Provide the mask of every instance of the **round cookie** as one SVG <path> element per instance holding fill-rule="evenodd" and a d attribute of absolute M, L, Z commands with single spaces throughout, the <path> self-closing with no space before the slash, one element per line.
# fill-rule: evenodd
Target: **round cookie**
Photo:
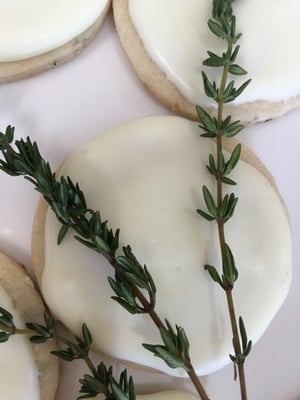
<path fill-rule="evenodd" d="M 17 310 L 22 321 L 44 323 L 43 317 L 45 309 L 43 302 L 41 298 L 34 287 L 33 283 L 23 267 L 17 262 L 3 253 L 0 253 L 0 288 L 2 297 L 2 289 L 9 296 L 15 309 Z M 49 353 L 57 349 L 55 341 L 51 340 L 43 344 L 31 344 L 35 362 L 38 370 L 38 376 L 40 391 L 40 400 L 53 400 L 57 389 L 59 368 L 58 359 Z M 5 386 L 5 382 L 1 382 L 2 394 Z M 5 352 L 3 352 L 4 348 L 2 347 L 2 357 L 4 357 Z M 20 354 L 17 363 L 21 362 Z M 17 339 L 17 336 L 8 340 Z M 29 368 L 28 364 L 25 368 Z M 2 346 L 6 344 L 0 344 Z"/>
<path fill-rule="evenodd" d="M 192 119 L 197 119 L 195 104 L 201 105 L 213 114 L 216 106 L 207 102 L 204 93 L 201 75 L 203 69 L 212 80 L 219 81 L 220 75 L 213 69 L 202 66 L 202 62 L 207 56 L 207 49 L 216 53 L 220 50 L 220 40 L 216 40 L 207 27 L 207 22 L 211 14 L 211 2 L 191 0 L 182 5 L 180 0 L 162 2 L 158 0 L 113 0 L 113 8 L 116 28 L 125 51 L 137 74 L 147 89 L 161 102 L 175 112 Z M 250 84 L 234 105 L 230 104 L 225 105 L 225 112 L 240 120 L 245 124 L 252 124 L 280 116 L 300 104 L 300 83 L 298 71 L 300 66 L 300 57 L 291 48 L 294 38 L 299 36 L 299 25 L 296 21 L 297 12 L 292 11 L 298 4 L 293 0 L 289 0 L 289 5 L 282 2 L 264 2 L 263 7 L 260 0 L 256 0 L 249 2 L 234 2 L 234 11 L 237 15 L 237 30 L 243 33 L 240 53 L 237 63 L 248 70 L 248 75 L 240 77 L 235 76 L 232 78 L 240 84 L 251 77 Z M 277 27 L 284 21 L 285 28 L 279 38 Z M 264 53 L 262 41 L 266 44 L 268 51 Z M 268 30 L 265 29 L 265 20 L 268 20 Z M 253 17 L 256 22 L 253 30 Z M 272 14 L 268 13 L 272 6 Z M 282 14 L 287 16 L 282 20 Z"/>
<path fill-rule="evenodd" d="M 111 0 L 89 0 L 85 2 L 65 0 L 61 2 L 46 0 L 41 1 L 35 0 L 18 0 L 11 4 L 1 0 L 0 5 L 0 83 L 26 78 L 40 73 L 68 61 L 80 53 L 83 48 L 93 39 L 100 27 L 110 7 Z"/>
<path fill-rule="evenodd" d="M 215 183 L 206 170 L 207 156 L 215 151 L 214 142 L 201 138 L 197 124 L 178 117 L 150 117 L 113 128 L 80 148 L 65 162 L 60 171 L 64 175 L 70 175 L 74 182 L 78 181 L 86 196 L 88 207 L 100 210 L 103 220 L 108 219 L 111 229 L 121 229 L 120 248 L 129 243 L 141 264 L 146 264 L 157 285 L 157 309 L 161 318 L 184 327 L 190 339 L 192 360 L 198 374 L 208 374 L 227 364 L 232 344 L 231 333 L 223 291 L 211 281 L 203 266 L 207 263 L 220 266 L 217 234 L 215 225 L 199 217 L 195 210 L 204 207 L 201 190 L 203 183 L 213 190 Z M 83 322 L 87 323 L 94 338 L 95 350 L 129 362 L 178 376 L 184 375 L 183 371 L 171 370 L 160 360 L 141 348 L 141 343 L 160 343 L 159 334 L 146 315 L 132 316 L 109 298 L 113 295 L 106 279 L 113 271 L 101 256 L 78 244 L 69 233 L 60 246 L 55 245 L 59 226 L 51 212 L 46 214 L 45 205 L 40 205 L 36 215 L 32 241 L 34 266 L 45 300 L 56 317 L 76 332 Z M 246 324 L 249 338 L 256 342 L 266 329 L 287 294 L 291 277 L 291 250 L 289 221 L 285 209 L 274 182 L 265 168 L 249 150 L 243 148 L 243 159 L 231 177 L 239 182 L 235 188 L 239 201 L 234 217 L 226 226 L 229 244 L 234 244 L 234 252 L 239 274 L 234 294 L 237 306 L 237 315 L 242 315 Z M 193 308 L 197 311 L 198 319 L 193 314 Z M 231 141 L 226 144 L 232 146 L 237 142 Z M 76 315 L 72 311 L 76 303 Z"/>
<path fill-rule="evenodd" d="M 137 395 L 137 400 L 195 400 L 199 398 L 190 394 L 182 392 L 177 391 L 173 391 L 169 390 L 171 391 L 166 391 L 157 393 L 142 395 Z"/>

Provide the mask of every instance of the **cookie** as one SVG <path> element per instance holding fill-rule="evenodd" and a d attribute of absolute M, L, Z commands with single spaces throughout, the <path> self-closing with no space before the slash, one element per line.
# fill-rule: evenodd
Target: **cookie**
<path fill-rule="evenodd" d="M 0 6 L 0 83 L 29 77 L 57 66 L 71 59 L 80 53 L 83 48 L 91 41 L 99 29 L 110 7 L 110 0 L 103 0 L 99 1 L 89 0 L 84 2 L 65 0 L 60 2 L 47 0 L 42 1 L 32 0 L 19 0 L 12 4 Z"/>
<path fill-rule="evenodd" d="M 211 3 L 197 0 L 190 0 L 183 5 L 180 0 L 169 0 L 162 2 L 158 0 L 113 0 L 113 6 L 116 28 L 122 44 L 137 74 L 147 89 L 161 102 L 175 112 L 192 119 L 197 119 L 194 105 L 198 104 L 214 114 L 216 109 L 212 101 L 208 101 L 204 93 L 201 74 L 203 69 L 211 79 L 219 83 L 221 71 L 202 66 L 203 60 L 207 58 L 207 49 L 216 53 L 225 51 L 225 47 L 221 47 L 220 40 L 214 37 L 207 27 L 207 22 L 211 15 Z M 251 77 L 252 82 L 234 104 L 225 104 L 225 112 L 247 124 L 265 121 L 279 116 L 299 105 L 300 80 L 299 76 L 300 58 L 298 53 L 293 50 L 294 38 L 299 37 L 300 29 L 297 19 L 297 3 L 293 0 L 289 0 L 288 3 L 267 1 L 254 0 L 250 2 L 237 2 L 233 5 L 237 20 L 237 31 L 244 33 L 239 42 L 241 46 L 237 63 L 248 70 L 248 75 L 240 77 L 233 76 L 237 87 Z M 278 26 L 284 24 L 282 35 L 278 35 Z M 255 29 L 252 23 L 255 19 Z M 268 12 L 272 7 L 272 13 Z"/>
<path fill-rule="evenodd" d="M 1 384 L 1 395 L 6 399 L 11 399 L 20 398 L 34 400 L 32 399 L 50 400 L 54 400 L 58 382 L 58 359 L 49 353 L 56 349 L 56 343 L 52 340 L 42 344 L 31 344 L 26 336 L 20 335 L 12 336 L 6 343 L 1 344 L 0 380 Z M 32 281 L 23 267 L 17 262 L 3 253 L 0 253 L 0 302 L 1 306 L 13 314 L 15 323 L 20 328 L 24 322 L 34 322 L 43 323 L 45 307 L 41 298 L 35 288 Z"/>
<path fill-rule="evenodd" d="M 215 224 L 205 220 L 197 214 L 196 209 L 205 209 L 202 194 L 202 184 L 214 191 L 215 181 L 206 169 L 208 155 L 216 151 L 214 142 L 200 137 L 198 124 L 179 117 L 148 117 L 113 128 L 77 149 L 62 166 L 60 173 L 79 183 L 87 198 L 88 207 L 100 211 L 102 217 L 113 230 L 120 228 L 120 248 L 129 244 L 142 265 L 146 264 L 157 286 L 156 308 L 161 318 L 184 327 L 191 343 L 191 357 L 198 375 L 204 375 L 217 370 L 229 362 L 228 354 L 232 351 L 232 338 L 224 292 L 213 282 L 204 269 L 205 263 L 220 267 L 218 235 Z M 56 242 L 60 226 L 51 212 L 47 212 L 45 205 L 41 205 L 36 214 L 32 240 L 34 267 L 46 302 L 55 316 L 73 331 L 78 332 L 82 323 L 87 323 L 94 338 L 95 350 L 121 360 L 177 376 L 186 376 L 183 371 L 170 369 L 159 359 L 141 347 L 141 343 L 161 343 L 160 335 L 147 315 L 132 316 L 110 299 L 113 293 L 106 279 L 114 271 L 101 256 L 78 243 L 70 231 L 59 247 Z M 243 159 L 231 177 L 239 183 L 234 189 L 239 201 L 233 219 L 226 226 L 228 242 L 234 244 L 233 250 L 240 277 L 234 290 L 238 314 L 243 316 L 250 337 L 255 343 L 263 333 L 281 305 L 288 291 L 291 277 L 291 240 L 288 216 L 273 179 L 253 153 L 243 147 Z"/>

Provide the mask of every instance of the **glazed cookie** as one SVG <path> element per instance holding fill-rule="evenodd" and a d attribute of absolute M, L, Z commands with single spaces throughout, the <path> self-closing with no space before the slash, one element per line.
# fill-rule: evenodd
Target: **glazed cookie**
<path fill-rule="evenodd" d="M 141 395 L 137 395 L 137 400 L 195 400 L 199 399 L 199 398 L 187 393 L 176 391 L 163 391 L 165 392 L 161 392 L 152 394 Z M 99 400 L 105 399 L 105 397 L 104 396 L 99 398 Z"/>
<path fill-rule="evenodd" d="M 34 345 L 30 343 L 26 336 L 17 335 L 12 337 L 5 343 L 1 343 L 0 375 L 1 393 L 2 398 L 8 400 L 14 400 L 18 398 L 24 400 L 54 400 L 58 382 L 58 359 L 49 353 L 53 350 L 56 350 L 56 345 L 54 341 L 48 341 L 47 343 Z M 21 265 L 14 260 L 0 252 L 0 305 L 13 314 L 16 325 L 20 327 L 29 321 L 43 323 L 44 305 L 31 280 Z"/>
<path fill-rule="evenodd" d="M 46 0 L 19 0 L 12 2 L 0 0 L 0 82 L 22 79 L 39 73 L 54 67 L 71 59 L 79 53 L 92 39 L 100 27 L 110 6 L 110 0 L 88 0 L 84 1 L 78 0 L 73 1 L 69 0 L 54 1 Z"/>
<path fill-rule="evenodd" d="M 211 279 L 203 268 L 205 264 L 220 265 L 217 227 L 198 215 L 195 210 L 203 207 L 202 184 L 214 191 L 215 180 L 206 170 L 208 154 L 216 152 L 214 142 L 200 137 L 198 124 L 182 118 L 165 116 L 145 118 L 118 126 L 83 145 L 63 164 L 60 173 L 79 183 L 87 198 L 88 207 L 98 210 L 113 230 L 120 228 L 120 248 L 129 244 L 142 265 L 146 264 L 157 286 L 157 312 L 162 318 L 184 327 L 189 337 L 192 360 L 198 375 L 208 374 L 227 364 L 232 346 L 232 337 L 224 293 Z M 73 331 L 78 332 L 82 323 L 87 323 L 94 338 L 95 350 L 140 366 L 179 376 L 185 375 L 183 371 L 170 369 L 159 359 L 141 347 L 141 343 L 160 343 L 159 334 L 147 315 L 132 316 L 110 298 L 113 294 L 106 278 L 114 272 L 101 256 L 78 243 L 70 231 L 59 247 L 56 242 L 60 226 L 52 213 L 41 203 L 36 215 L 33 233 L 33 252 L 34 266 L 44 298 L 54 315 Z M 256 343 L 278 310 L 288 291 L 291 277 L 291 242 L 289 222 L 286 211 L 272 178 L 253 153 L 244 148 L 241 162 L 231 177 L 239 183 L 234 189 L 239 201 L 233 220 L 226 225 L 228 243 L 234 243 L 234 252 L 239 271 L 239 277 L 235 292 L 237 315 L 243 315 L 249 336 Z"/>
<path fill-rule="evenodd" d="M 196 119 L 195 104 L 199 105 L 213 112 L 215 107 L 207 98 L 204 93 L 201 75 L 203 69 L 211 79 L 219 83 L 220 75 L 215 68 L 203 67 L 202 63 L 207 57 L 207 50 L 212 50 L 216 53 L 226 50 L 220 47 L 220 42 L 208 29 L 207 22 L 211 14 L 211 2 L 195 0 L 187 0 L 183 5 L 181 0 L 113 0 L 113 5 L 116 28 L 123 46 L 138 76 L 150 92 L 173 111 L 189 118 Z M 283 2 L 253 0 L 249 2 L 234 2 L 234 9 L 237 16 L 237 32 L 242 31 L 243 35 L 239 42 L 241 46 L 238 63 L 248 69 L 248 75 L 234 78 L 238 86 L 250 77 L 253 81 L 233 105 L 228 105 L 225 110 L 234 118 L 249 124 L 267 120 L 283 114 L 300 104 L 300 77 L 298 72 L 300 67 L 300 53 L 293 50 L 294 38 L 299 37 L 300 27 L 297 18 L 298 2 L 294 0 Z M 278 36 L 278 28 L 283 22 L 285 27 Z"/>

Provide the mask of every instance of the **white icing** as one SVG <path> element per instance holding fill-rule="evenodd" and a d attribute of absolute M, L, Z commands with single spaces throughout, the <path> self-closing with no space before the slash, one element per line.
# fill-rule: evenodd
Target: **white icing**
<path fill-rule="evenodd" d="M 219 249 L 215 225 L 201 218 L 194 210 L 204 207 L 202 197 L 202 184 L 215 188 L 215 182 L 206 171 L 207 155 L 215 151 L 212 141 L 201 138 L 197 124 L 175 117 L 151 117 L 118 126 L 79 148 L 64 165 L 61 172 L 79 182 L 86 195 L 89 207 L 99 209 L 111 227 L 122 229 L 120 246 L 130 244 L 138 259 L 149 268 L 157 285 L 157 309 L 162 319 L 167 318 L 173 323 L 184 327 L 190 339 L 192 360 L 199 374 L 207 374 L 227 364 L 232 350 L 231 334 L 223 291 L 212 282 L 203 268 L 206 263 L 219 266 Z M 149 366 L 174 375 L 183 375 L 182 371 L 169 369 L 162 361 L 142 348 L 141 343 L 160 343 L 160 337 L 147 315 L 132 316 L 109 298 L 113 295 L 105 276 L 114 273 L 102 257 L 77 243 L 70 233 L 58 248 L 56 241 L 59 227 L 52 213 L 48 213 L 46 224 L 46 244 L 45 267 L 42 279 L 42 290 L 47 303 L 56 316 L 73 330 L 80 332 L 81 322 L 86 322 L 92 331 L 95 348 L 112 356 Z M 232 177 L 240 183 L 234 188 L 239 198 L 239 203 L 233 220 L 226 225 L 228 243 L 232 244 L 240 276 L 234 292 L 237 305 L 237 314 L 244 317 L 250 339 L 256 341 L 262 335 L 287 294 L 291 277 L 291 252 L 289 223 L 282 204 L 270 183 L 257 170 L 242 161 Z"/>
<path fill-rule="evenodd" d="M 225 50 L 226 43 L 215 37 L 208 29 L 207 22 L 211 15 L 212 2 L 205 0 L 186 0 L 183 5 L 182 0 L 128 0 L 130 16 L 141 39 L 149 55 L 185 97 L 195 104 L 209 105 L 208 101 L 203 92 L 201 70 L 205 70 L 210 78 L 219 82 L 220 76 L 215 68 L 204 68 L 201 63 L 207 56 L 207 49 L 217 53 Z M 251 84 L 247 89 L 237 100 L 237 104 L 258 100 L 277 101 L 286 100 L 300 94 L 300 53 L 295 46 L 295 40 L 300 36 L 300 26 L 298 20 L 299 0 L 252 0 L 250 1 L 238 1 L 233 4 L 234 12 L 237 17 L 237 32 L 242 32 L 243 36 L 239 42 L 241 48 L 237 63 L 247 69 L 248 75 L 234 78 L 238 85 L 251 77 Z"/>
<path fill-rule="evenodd" d="M 0 0 L 0 62 L 7 61 L 13 61 L 27 58 L 41 54 L 63 45 L 83 32 L 93 24 L 101 15 L 108 3 L 108 0 L 4 0 Z"/>
<path fill-rule="evenodd" d="M 0 375 L 1 397 L 6 400 L 14 400 L 18 399 L 27 400 L 40 400 L 40 395 L 38 379 L 38 373 L 30 344 L 27 337 L 20 335 L 11 336 L 8 341 L 0 344 Z M 20 317 L 18 312 L 14 306 L 11 299 L 3 287 L 0 286 L 0 305 L 13 314 L 16 326 L 23 327 L 24 323 Z"/>

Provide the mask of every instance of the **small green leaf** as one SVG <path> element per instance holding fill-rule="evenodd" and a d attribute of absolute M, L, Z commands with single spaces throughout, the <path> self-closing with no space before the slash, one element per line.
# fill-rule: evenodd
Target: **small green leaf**
<path fill-rule="evenodd" d="M 37 323 L 33 323 L 29 322 L 30 323 L 26 323 L 26 327 L 29 329 L 34 331 L 41 336 L 48 338 L 52 337 L 52 333 L 50 332 L 49 331 L 47 327 Z"/>
<path fill-rule="evenodd" d="M 221 175 L 223 175 L 225 171 L 226 166 L 225 159 L 223 152 L 221 152 L 223 151 L 219 152 L 218 157 L 218 170 Z"/>
<path fill-rule="evenodd" d="M 238 144 L 234 149 L 232 153 L 228 162 L 227 161 L 226 166 L 225 173 L 229 175 L 236 166 L 240 158 L 241 152 L 241 144 Z"/>
<path fill-rule="evenodd" d="M 252 341 L 250 340 L 247 345 L 247 346 L 244 351 L 244 356 L 246 357 L 250 354 L 252 347 Z"/>
<path fill-rule="evenodd" d="M 47 341 L 49 338 L 49 337 L 34 335 L 29 337 L 29 341 L 34 344 L 39 344 L 47 342 Z"/>
<path fill-rule="evenodd" d="M 236 64 L 231 64 L 229 67 L 229 72 L 234 75 L 243 75 L 247 74 L 247 71 L 238 65 Z"/>
<path fill-rule="evenodd" d="M 61 350 L 59 351 L 51 351 L 51 355 L 52 354 L 61 359 L 65 361 L 70 362 L 74 360 L 74 357 L 66 351 L 65 350 Z"/>
<path fill-rule="evenodd" d="M 216 164 L 214 158 L 212 154 L 209 154 L 209 165 L 207 167 L 212 175 L 216 176 L 217 172 Z"/>
<path fill-rule="evenodd" d="M 231 185 L 236 185 L 237 183 L 231 179 L 227 177 L 222 177 L 221 179 L 223 183 Z"/>
<path fill-rule="evenodd" d="M 228 206 L 224 215 L 224 218 L 225 222 L 229 220 L 232 217 L 235 210 L 236 206 L 238 202 L 238 198 L 232 193 L 229 197 Z"/>
<path fill-rule="evenodd" d="M 223 96 L 224 102 L 228 102 L 228 98 L 232 98 L 232 96 L 234 93 L 234 81 L 232 81 L 226 86 Z M 231 119 L 230 115 L 229 117 L 226 117 L 230 119 Z"/>
<path fill-rule="evenodd" d="M 204 200 L 208 210 L 211 215 L 212 216 L 216 218 L 217 218 L 218 213 L 217 212 L 217 208 L 215 202 L 211 193 L 208 188 L 204 185 L 202 189 L 203 195 Z"/>
<path fill-rule="evenodd" d="M 235 90 L 235 98 L 241 95 L 241 94 L 246 88 L 250 83 L 251 81 L 251 79 L 248 80 L 242 84 L 239 88 Z"/>
<path fill-rule="evenodd" d="M 157 346 L 155 355 L 163 359 L 169 367 L 174 369 L 178 368 L 182 368 L 188 371 L 188 369 L 185 365 L 184 361 L 182 359 L 171 353 L 163 347 Z"/>
<path fill-rule="evenodd" d="M 178 331 L 177 335 L 179 340 L 180 348 L 185 358 L 188 358 L 189 356 L 189 341 L 185 331 L 182 327 L 178 327 L 177 329 Z"/>
<path fill-rule="evenodd" d="M 89 347 L 92 343 L 92 336 L 86 324 L 84 323 L 82 326 L 82 335 L 86 345 Z"/>
<path fill-rule="evenodd" d="M 214 266 L 210 265 L 206 265 L 205 264 L 204 269 L 208 271 L 209 274 L 213 281 L 214 281 L 220 285 L 223 289 L 223 283 L 221 278 L 218 272 Z"/>
<path fill-rule="evenodd" d="M 196 105 L 196 109 L 200 122 L 203 124 L 199 126 L 203 129 L 205 133 L 205 134 L 204 134 L 200 136 L 205 136 L 203 135 L 208 134 L 212 137 L 216 137 L 217 127 L 217 121 L 215 117 L 210 116 L 208 112 L 207 112 L 201 107 Z"/>
<path fill-rule="evenodd" d="M 220 213 L 220 217 L 223 218 L 226 214 L 227 209 L 229 201 L 229 196 L 230 195 L 226 194 L 223 199 L 221 204 Z"/>
<path fill-rule="evenodd" d="M 100 236 L 96 235 L 94 240 L 95 240 L 96 245 L 98 250 L 103 254 L 109 253 L 110 252 L 110 248 L 109 246 Z"/>
<path fill-rule="evenodd" d="M 131 314 L 133 315 L 136 314 L 141 313 L 141 310 L 135 305 L 129 303 L 123 299 L 115 296 L 113 296 L 110 298 L 114 300 L 118 303 L 127 311 Z"/>
<path fill-rule="evenodd" d="M 0 306 L 0 316 L 1 324 L 5 325 L 7 327 L 14 327 L 13 319 L 13 315 L 7 310 Z"/>
<path fill-rule="evenodd" d="M 238 376 L 237 368 L 236 363 L 233 364 L 234 372 L 234 381 L 236 381 Z"/>
<path fill-rule="evenodd" d="M 249 354 L 251 350 L 252 346 L 252 341 L 248 341 L 245 325 L 243 320 L 242 317 L 239 317 L 239 327 L 240 335 L 242 343 L 243 355 L 245 359 Z"/>
<path fill-rule="evenodd" d="M 218 97 L 218 90 L 215 82 L 210 82 L 206 74 L 202 71 L 202 74 L 204 89 L 207 96 L 207 97 L 212 98 L 216 101 Z"/>
<path fill-rule="evenodd" d="M 83 379 L 80 380 L 80 383 L 90 390 L 91 392 L 91 390 L 98 394 L 99 393 L 105 393 L 106 389 L 105 385 L 104 385 L 95 377 L 85 374 L 83 378 Z"/>
<path fill-rule="evenodd" d="M 208 221 L 214 221 L 216 218 L 208 214 L 204 211 L 200 209 L 197 209 L 196 212 Z"/>
<path fill-rule="evenodd" d="M 232 253 L 230 248 L 227 243 L 226 245 L 225 243 L 225 251 L 222 264 L 223 266 L 223 273 L 224 277 L 232 289 L 233 285 L 234 287 L 234 282 L 237 280 L 238 276 L 238 272 L 235 265 L 235 261 Z"/>
<path fill-rule="evenodd" d="M 0 332 L 0 343 L 3 343 L 8 341 L 11 335 L 11 334 L 4 332 Z"/>
<path fill-rule="evenodd" d="M 62 225 L 59 232 L 57 240 L 57 244 L 60 245 L 65 237 L 69 229 L 69 226 L 67 225 Z"/>
<path fill-rule="evenodd" d="M 237 135 L 244 127 L 243 125 L 238 122 L 240 121 L 236 121 L 231 124 L 223 131 L 223 135 L 226 137 L 233 137 Z"/>
<path fill-rule="evenodd" d="M 162 339 L 165 346 L 171 353 L 175 353 L 176 351 L 176 346 L 173 341 L 170 335 L 169 331 L 168 331 L 164 328 L 160 328 L 160 334 Z"/>
<path fill-rule="evenodd" d="M 129 399 L 128 395 L 124 393 L 120 387 L 114 382 L 112 384 L 112 390 L 114 397 L 115 395 L 116 400 L 129 400 Z"/>
<path fill-rule="evenodd" d="M 236 59 L 240 49 L 240 46 L 239 45 L 235 47 L 234 51 L 233 51 L 230 59 L 231 63 L 235 63 L 234 62 Z"/>
<path fill-rule="evenodd" d="M 136 272 L 130 273 L 132 272 L 125 272 L 121 275 L 127 279 L 125 280 L 131 283 L 140 288 L 145 289 L 147 288 L 147 284 L 143 276 L 139 276 Z"/>
<path fill-rule="evenodd" d="M 214 67 L 224 67 L 228 65 L 228 60 L 222 57 L 220 57 L 216 55 L 215 55 L 212 57 L 208 58 L 203 61 L 203 65 L 205 66 Z"/>
<path fill-rule="evenodd" d="M 218 37 L 223 38 L 221 39 L 226 39 L 228 36 L 228 32 L 226 32 L 220 24 L 210 19 L 209 18 L 208 25 L 208 26 L 212 33 L 216 35 Z"/>

